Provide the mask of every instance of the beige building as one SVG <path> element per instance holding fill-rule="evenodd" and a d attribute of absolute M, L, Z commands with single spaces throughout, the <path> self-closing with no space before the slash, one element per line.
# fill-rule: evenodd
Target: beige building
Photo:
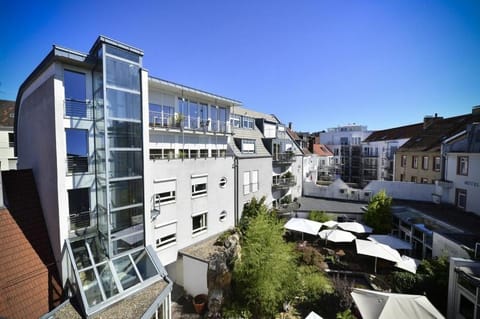
<path fill-rule="evenodd" d="M 472 113 L 444 119 L 443 117 L 433 116 L 428 116 L 424 117 L 423 130 L 416 135 L 412 137 L 398 149 L 395 155 L 395 160 L 394 181 L 400 181 L 422 183 L 433 183 L 437 180 L 441 180 L 443 165 L 441 155 L 441 143 L 446 139 L 464 130 L 468 124 L 480 121 L 480 113 L 478 109 L 474 107 Z"/>

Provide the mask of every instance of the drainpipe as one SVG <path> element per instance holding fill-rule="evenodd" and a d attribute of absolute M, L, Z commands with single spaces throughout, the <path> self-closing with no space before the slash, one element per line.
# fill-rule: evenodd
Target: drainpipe
<path fill-rule="evenodd" d="M 239 217 L 238 201 L 239 203 L 238 196 L 239 198 L 238 191 L 239 187 L 238 186 L 239 179 L 238 178 L 238 159 L 235 155 L 234 159 L 234 163 L 233 167 L 234 171 L 234 226 L 238 226 L 240 215 Z"/>

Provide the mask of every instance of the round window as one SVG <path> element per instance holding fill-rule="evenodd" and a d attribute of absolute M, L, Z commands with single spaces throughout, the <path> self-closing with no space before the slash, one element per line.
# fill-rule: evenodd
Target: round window
<path fill-rule="evenodd" d="M 226 177 L 222 177 L 219 182 L 219 186 L 223 188 L 225 187 L 227 183 L 227 179 Z"/>
<path fill-rule="evenodd" d="M 220 222 L 224 222 L 225 221 L 227 217 L 227 213 L 226 211 L 222 211 L 219 216 L 219 220 Z"/>

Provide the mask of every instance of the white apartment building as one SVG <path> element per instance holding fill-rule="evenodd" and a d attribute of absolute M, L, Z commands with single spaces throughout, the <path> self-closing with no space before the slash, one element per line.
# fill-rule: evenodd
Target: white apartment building
<path fill-rule="evenodd" d="M 265 197 L 268 205 L 286 204 L 301 195 L 302 152 L 286 132 L 286 128 L 276 117 L 245 109 L 238 101 L 150 76 L 142 65 L 143 51 L 125 44 L 100 36 L 88 54 L 56 46 L 24 82 L 19 90 L 15 119 L 16 149 L 19 169 L 33 169 L 52 249 L 66 290 L 79 299 L 84 317 L 95 314 L 122 302 L 127 297 L 158 285 L 158 295 L 143 317 L 170 318 L 170 297 L 173 281 L 183 286 L 188 294 L 207 293 L 206 266 L 184 261 L 182 251 L 232 228 L 241 217 L 243 205 L 253 198 Z"/>
<path fill-rule="evenodd" d="M 465 130 L 449 138 L 442 143 L 443 173 L 442 180 L 436 182 L 436 193 L 440 201 L 452 204 L 465 211 L 480 214 L 480 138 L 480 126 L 477 122 L 469 125 Z"/>
<path fill-rule="evenodd" d="M 17 164 L 17 160 L 14 153 L 14 128 L 13 130 L 14 121 L 15 103 L 14 101 L 0 100 L 0 170 L 5 170 L 16 169 Z"/>

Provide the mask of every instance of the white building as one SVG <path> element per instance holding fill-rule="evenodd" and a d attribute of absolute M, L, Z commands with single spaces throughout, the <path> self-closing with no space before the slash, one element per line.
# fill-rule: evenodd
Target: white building
<path fill-rule="evenodd" d="M 17 165 L 17 160 L 14 153 L 14 129 L 13 127 L 14 123 L 15 101 L 0 100 L 0 170 L 5 170 L 16 169 Z"/>
<path fill-rule="evenodd" d="M 478 318 L 480 315 L 480 302 L 478 298 L 480 294 L 480 262 L 477 260 L 458 258 L 450 258 L 448 290 L 447 319 L 468 318 Z"/>
<path fill-rule="evenodd" d="M 436 181 L 436 193 L 440 201 L 452 204 L 465 211 L 480 214 L 480 142 L 478 138 L 480 131 L 480 125 L 476 123 L 468 126 L 467 129 L 452 137 L 446 140 L 442 144 L 443 172 L 443 177 L 441 181 Z"/>

